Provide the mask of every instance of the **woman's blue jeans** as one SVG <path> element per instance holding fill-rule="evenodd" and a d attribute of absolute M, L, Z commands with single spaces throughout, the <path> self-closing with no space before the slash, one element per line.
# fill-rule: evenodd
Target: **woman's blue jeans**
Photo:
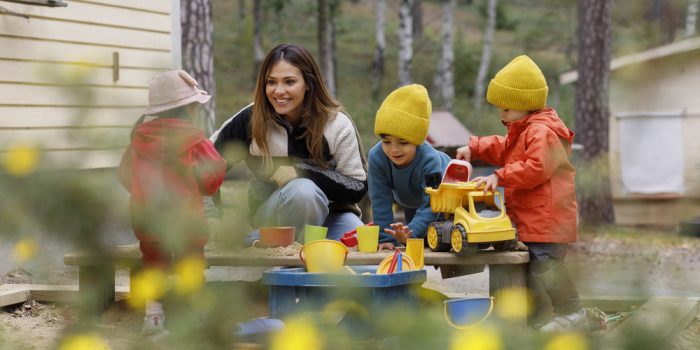
<path fill-rule="evenodd" d="M 327 239 L 339 240 L 345 232 L 350 231 L 363 224 L 359 217 L 352 212 L 330 213 L 328 208 L 329 202 L 325 194 L 313 181 L 303 178 L 299 178 L 291 181 L 271 194 L 266 201 L 261 204 L 254 216 L 252 224 L 256 227 L 281 226 L 294 226 L 296 230 L 296 241 L 303 242 L 304 238 L 304 225 L 307 224 L 328 227 Z M 245 242 L 249 244 L 254 240 L 259 239 L 259 232 L 255 230 L 249 234 Z"/>

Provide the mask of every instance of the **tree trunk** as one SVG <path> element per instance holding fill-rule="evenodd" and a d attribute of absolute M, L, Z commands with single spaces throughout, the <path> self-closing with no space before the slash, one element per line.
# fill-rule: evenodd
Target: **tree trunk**
<path fill-rule="evenodd" d="M 439 92 L 443 108 L 448 110 L 452 110 L 454 97 L 454 85 L 453 68 L 454 56 L 453 15 L 455 8 L 456 0 L 446 0 L 443 7 L 442 26 L 442 47 L 440 59 L 438 60 L 437 71 L 434 84 Z"/>
<path fill-rule="evenodd" d="M 385 33 L 385 0 L 376 0 L 376 18 L 375 39 L 376 43 L 374 56 L 372 66 L 372 93 L 375 98 L 378 98 L 384 71 L 384 52 L 386 44 Z"/>
<path fill-rule="evenodd" d="M 333 37 L 332 14 L 331 5 L 327 2 L 332 0 L 318 0 L 317 4 L 318 8 L 317 25 L 317 35 L 320 59 L 320 67 L 326 84 L 330 94 L 334 97 L 336 94 L 335 83 L 335 73 L 333 49 Z"/>
<path fill-rule="evenodd" d="M 259 69 L 264 59 L 265 54 L 263 49 L 262 38 L 262 6 L 261 1 L 253 1 L 253 44 L 254 64 L 253 79 L 255 80 Z"/>
<path fill-rule="evenodd" d="M 685 30 L 685 37 L 689 37 L 696 34 L 696 26 L 698 14 L 699 4 L 699 0 L 689 0 L 687 10 Z"/>
<path fill-rule="evenodd" d="M 614 221 L 609 173 L 609 131 L 608 82 L 611 54 L 611 0 L 579 0 L 579 28 L 578 79 L 576 86 L 575 121 L 578 142 L 584 146 L 577 163 L 578 174 L 578 200 L 580 217 L 584 222 L 592 224 L 609 223 Z"/>
<path fill-rule="evenodd" d="M 399 86 L 409 85 L 412 81 L 411 74 L 411 63 L 413 54 L 412 43 L 413 45 L 412 24 L 412 18 L 411 11 L 413 7 L 413 0 L 401 0 L 399 7 L 399 24 L 398 31 L 399 51 L 398 56 L 399 60 L 398 65 L 399 73 L 398 71 Z"/>
<path fill-rule="evenodd" d="M 485 80 L 488 73 L 491 59 L 492 50 L 492 45 L 496 24 L 496 14 L 497 0 L 488 0 L 487 11 L 487 23 L 484 35 L 481 59 L 475 83 L 473 102 L 473 106 L 476 118 L 480 117 L 484 95 L 484 90 Z"/>
<path fill-rule="evenodd" d="M 203 105 L 204 110 L 203 127 L 208 136 L 213 132 L 216 121 L 215 107 L 216 89 L 214 77 L 213 52 L 213 26 L 211 6 L 210 0 L 181 0 L 181 21 L 182 63 L 183 69 L 192 75 L 198 82 L 200 88 L 206 91 L 212 96 L 209 102 Z"/>
<path fill-rule="evenodd" d="M 414 2 L 412 10 L 412 18 L 413 24 L 412 31 L 414 39 L 421 38 L 423 34 L 423 21 L 422 0 L 413 0 Z"/>
<path fill-rule="evenodd" d="M 239 5 L 239 19 L 240 21 L 244 21 L 246 16 L 246 0 L 240 0 L 238 1 Z"/>

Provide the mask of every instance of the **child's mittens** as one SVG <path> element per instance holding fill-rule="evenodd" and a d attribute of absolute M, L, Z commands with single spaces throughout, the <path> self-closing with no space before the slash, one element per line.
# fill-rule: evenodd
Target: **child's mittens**
<path fill-rule="evenodd" d="M 275 171 L 271 177 L 271 180 L 277 183 L 278 187 L 282 187 L 290 181 L 298 177 L 295 168 L 292 166 L 279 166 Z"/>

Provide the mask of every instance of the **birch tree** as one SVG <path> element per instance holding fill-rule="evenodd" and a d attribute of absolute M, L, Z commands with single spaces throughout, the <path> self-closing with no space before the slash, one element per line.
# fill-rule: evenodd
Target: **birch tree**
<path fill-rule="evenodd" d="M 372 65 L 372 92 L 373 96 L 378 97 L 384 72 L 384 53 L 386 44 L 385 31 L 385 9 L 386 5 L 385 0 L 376 0 L 376 16 L 375 39 L 375 50 Z"/>
<path fill-rule="evenodd" d="M 398 35 L 399 46 L 398 59 L 398 70 L 399 86 L 409 85 L 412 81 L 411 74 L 411 65 L 413 53 L 412 44 L 413 46 L 412 17 L 413 0 L 401 0 L 399 7 L 399 25 L 397 33 Z"/>
<path fill-rule="evenodd" d="M 456 4 L 456 0 L 446 0 L 443 6 L 442 23 L 442 46 L 440 58 L 438 61 L 437 72 L 434 83 L 439 92 L 443 107 L 448 110 L 452 110 L 454 97 L 454 77 L 453 70 L 454 54 L 453 15 Z"/>
<path fill-rule="evenodd" d="M 575 111 L 575 123 L 577 135 L 576 141 L 583 145 L 577 174 L 579 185 L 578 195 L 579 213 L 583 221 L 594 224 L 613 222 L 612 196 L 610 187 L 608 153 L 609 149 L 609 128 L 608 83 L 611 54 L 611 0 L 579 0 L 579 25 L 578 36 L 579 40 Z"/>
<path fill-rule="evenodd" d="M 481 112 L 485 89 L 484 88 L 486 77 L 488 73 L 490 65 L 492 50 L 492 46 L 496 25 L 496 14 L 497 0 L 488 0 L 487 7 L 487 19 L 486 28 L 484 32 L 483 43 L 481 58 L 474 89 L 473 106 L 476 116 L 480 116 Z"/>
<path fill-rule="evenodd" d="M 685 37 L 689 37 L 696 34 L 696 26 L 698 14 L 699 4 L 700 0 L 689 0 L 687 10 L 685 28 Z"/>
<path fill-rule="evenodd" d="M 181 33 L 182 55 L 182 67 L 196 79 L 201 89 L 205 90 L 212 96 L 209 102 L 203 105 L 204 112 L 203 127 L 208 135 L 213 133 L 216 120 L 215 109 L 216 93 L 214 76 L 213 51 L 213 25 L 211 4 L 210 0 L 181 0 Z"/>

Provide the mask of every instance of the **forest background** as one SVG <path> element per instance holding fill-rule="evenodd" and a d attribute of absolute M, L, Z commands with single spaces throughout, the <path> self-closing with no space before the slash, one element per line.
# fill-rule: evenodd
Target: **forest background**
<path fill-rule="evenodd" d="M 574 85 L 559 85 L 559 73 L 576 69 L 578 39 L 577 34 L 579 0 L 511 0 L 497 2 L 495 29 L 485 85 L 500 68 L 516 55 L 527 54 L 536 61 L 547 78 L 550 91 L 548 104 L 555 107 L 566 124 L 574 130 Z M 385 17 L 386 47 L 383 74 L 378 91 L 372 90 L 373 77 L 372 66 L 375 49 L 376 0 L 329 0 L 335 3 L 335 34 L 337 97 L 356 122 L 366 149 L 378 140 L 373 133 L 374 114 L 385 96 L 399 85 L 398 70 L 398 52 L 399 1 L 386 0 Z M 216 108 L 216 127 L 251 101 L 257 70 L 254 57 L 254 6 L 252 1 L 211 0 L 214 29 L 213 41 L 217 99 Z M 488 23 L 488 1 L 458 0 L 454 12 L 454 102 L 451 111 L 473 134 L 482 135 L 506 133 L 493 107 L 484 107 L 481 113 L 473 108 L 475 84 L 484 46 L 484 36 Z M 697 6 L 696 0 L 612 0 L 612 57 L 630 54 L 678 40 L 695 33 L 695 22 L 690 33 L 685 22 L 694 21 L 692 9 L 688 12 L 689 5 Z M 317 32 L 317 0 L 267 0 L 259 2 L 262 46 L 264 53 L 279 43 L 294 43 L 306 46 L 320 62 Z M 434 82 L 441 49 L 442 12 L 445 1 L 418 0 L 414 6 L 412 82 L 423 84 L 430 90 L 434 110 L 445 109 Z"/>

